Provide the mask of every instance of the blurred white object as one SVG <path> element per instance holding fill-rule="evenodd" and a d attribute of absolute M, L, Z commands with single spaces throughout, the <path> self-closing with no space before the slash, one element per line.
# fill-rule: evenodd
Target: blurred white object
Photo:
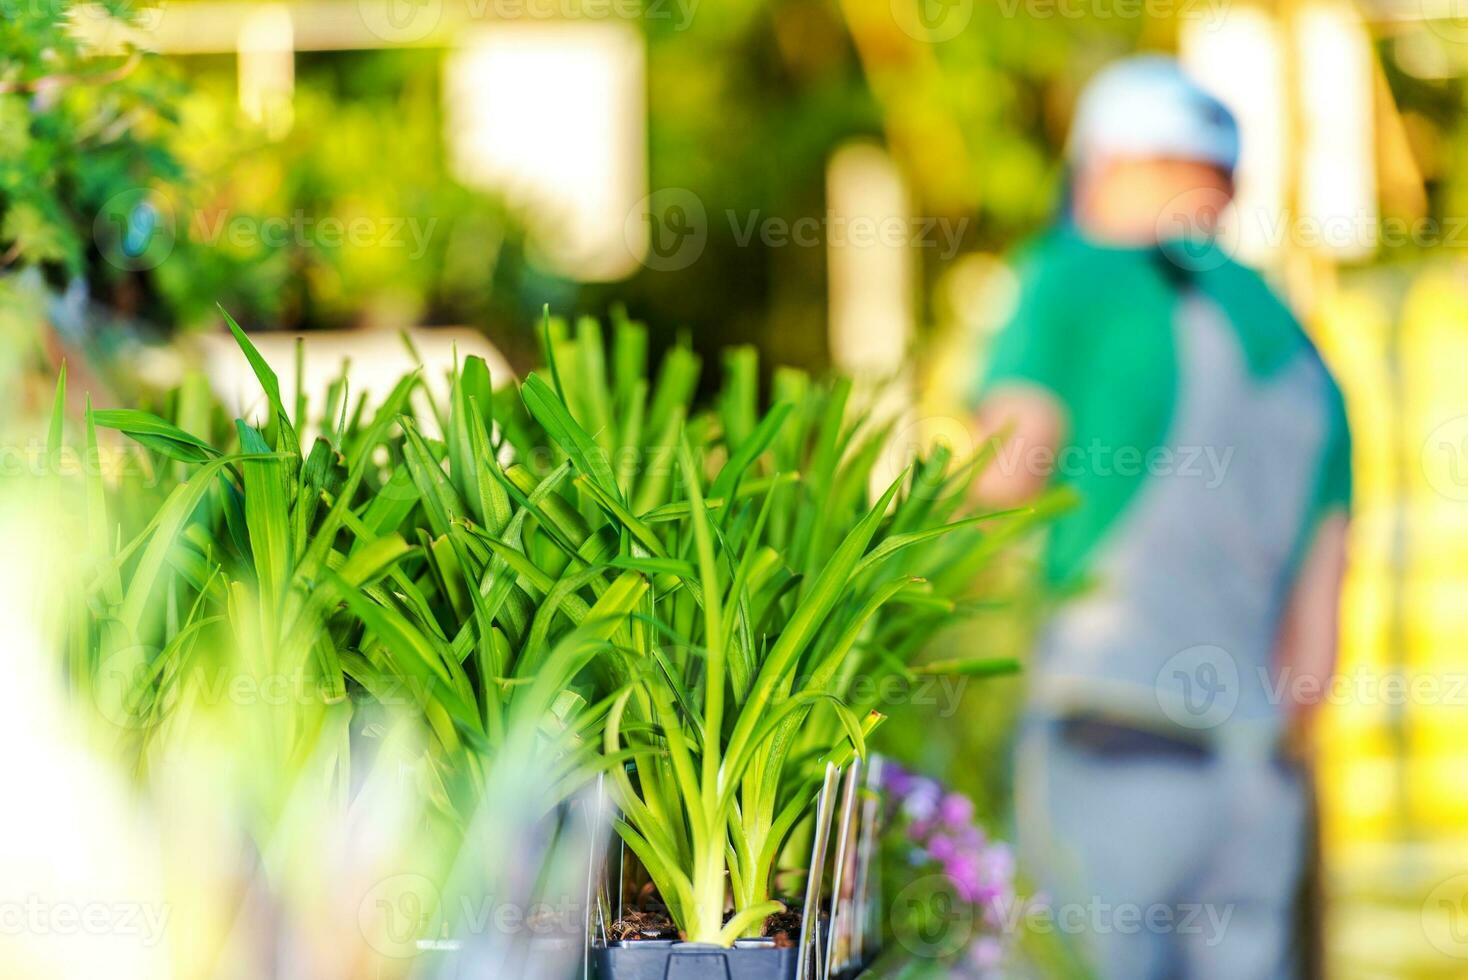
<path fill-rule="evenodd" d="M 554 270 L 584 280 L 616 280 L 634 273 L 646 252 L 646 242 L 628 242 L 624 226 L 646 191 L 645 40 L 630 24 L 610 20 L 557 23 L 499 24 L 467 33 L 445 63 L 445 137 L 456 174 L 467 184 L 497 191 L 528 212 L 535 245 Z"/>
<path fill-rule="evenodd" d="M 0 566 L 0 621 L 7 625 L 6 682 L 0 686 L 0 739 L 8 748 L 0 757 L 0 779 L 8 805 L 0 809 L 0 977 L 34 980 L 165 980 L 173 975 L 169 965 L 171 905 L 163 896 L 157 836 L 144 824 L 119 773 L 91 751 L 62 698 L 58 627 L 68 597 L 69 562 L 83 551 L 65 542 L 66 519 L 50 511 L 58 502 L 39 482 L 12 481 L 0 498 L 0 536 L 7 544 Z"/>
<path fill-rule="evenodd" d="M 302 374 L 310 418 L 317 419 L 327 387 L 342 375 L 344 361 L 349 364 L 348 412 L 365 391 L 369 408 L 381 404 L 402 376 L 418 366 L 397 331 L 314 331 L 306 334 L 263 332 L 250 334 L 251 340 L 279 377 L 283 400 L 287 406 L 294 404 L 297 388 L 295 361 L 297 338 L 304 339 Z M 414 328 L 405 332 L 423 358 L 424 380 L 442 405 L 448 393 L 447 377 L 457 355 L 460 363 L 471 354 L 485 359 L 495 385 L 514 377 L 505 358 L 481 333 L 467 328 Z M 227 408 L 245 418 L 257 417 L 266 402 L 258 381 L 231 334 L 223 332 L 200 336 L 206 371 L 214 389 Z M 432 413 L 425 413 L 424 420 L 432 423 Z"/>
<path fill-rule="evenodd" d="M 915 416 L 910 351 L 913 337 L 917 282 L 915 244 L 919 235 L 928 242 L 942 241 L 912 215 L 910 195 L 900 169 L 884 149 L 868 142 L 853 142 L 836 149 L 826 167 L 827 222 L 824 228 L 828 267 L 829 346 L 833 364 L 840 370 L 872 385 L 870 405 L 875 419 L 900 419 L 880 463 L 873 468 L 869 481 L 872 494 L 878 497 L 909 463 L 922 442 L 912 436 L 925 428 Z"/>
<path fill-rule="evenodd" d="M 1240 128 L 1240 153 L 1235 175 L 1236 191 L 1231 213 L 1224 217 L 1224 239 L 1235 244 L 1237 259 L 1257 265 L 1274 263 L 1291 229 L 1286 217 L 1288 97 L 1282 42 L 1276 21 L 1263 8 L 1234 7 L 1220 24 L 1185 18 L 1181 24 L 1180 57 L 1187 70 L 1222 101 L 1234 115 Z"/>
<path fill-rule="evenodd" d="M 1369 258 L 1379 244 L 1374 113 L 1373 58 L 1371 42 L 1357 9 L 1344 3 L 1317 3 L 1303 7 L 1297 15 L 1295 40 L 1300 69 L 1303 145 L 1300 152 L 1300 212 L 1312 239 L 1302 243 L 1345 260 Z"/>
<path fill-rule="evenodd" d="M 1257 265 L 1275 264 L 1288 247 L 1320 252 L 1340 261 L 1373 255 L 1379 239 L 1371 43 L 1358 12 L 1344 3 L 1314 2 L 1297 9 L 1292 26 L 1293 44 L 1287 46 L 1278 20 L 1263 8 L 1238 7 L 1219 25 L 1185 19 L 1180 40 L 1181 57 L 1188 69 L 1223 100 L 1240 120 L 1242 152 L 1237 175 L 1238 191 L 1224 232 L 1237 244 L 1237 257 Z M 1297 158 L 1289 158 L 1290 127 L 1297 126 L 1301 137 Z M 1289 199 L 1292 178 L 1299 188 L 1292 205 Z M 1286 59 L 1293 59 L 1293 71 L 1288 71 Z"/>
<path fill-rule="evenodd" d="M 832 360 L 840 370 L 860 375 L 890 377 L 902 369 L 912 339 L 916 289 L 913 237 L 920 231 L 910 212 L 909 196 L 901 173 L 886 151 L 873 144 L 862 142 L 839 147 L 826 167 L 828 219 L 825 230 L 829 273 L 829 340 Z"/>
<path fill-rule="evenodd" d="M 248 118 L 262 126 L 271 138 L 278 139 L 289 133 L 293 121 L 294 61 L 295 44 L 293 19 L 290 9 L 282 3 L 271 3 L 254 8 L 241 22 L 237 42 L 239 100 L 241 109 Z"/>

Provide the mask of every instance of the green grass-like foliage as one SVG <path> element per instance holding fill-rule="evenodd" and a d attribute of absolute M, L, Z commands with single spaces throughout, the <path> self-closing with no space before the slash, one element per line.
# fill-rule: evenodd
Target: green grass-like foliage
<path fill-rule="evenodd" d="M 193 385 L 170 399 L 170 418 L 135 410 L 89 411 L 84 439 L 95 452 L 98 426 L 120 430 L 145 448 L 158 487 L 110 487 L 94 472 L 82 490 L 93 578 L 68 651 L 70 677 L 126 730 L 139 767 L 159 743 L 192 737 L 200 665 L 228 659 L 232 670 L 294 678 L 313 696 L 249 718 L 249 749 L 287 773 L 328 737 L 342 754 L 336 770 L 346 787 L 354 725 L 381 705 L 407 706 L 426 732 L 419 783 L 449 826 L 497 802 L 484 796 L 496 766 L 535 763 L 548 806 L 605 771 L 621 814 L 617 829 L 645 866 L 687 939 L 725 944 L 758 930 L 776 902 L 777 873 L 811 810 L 824 763 L 850 759 L 881 719 L 871 681 L 927 669 L 982 675 L 1014 669 L 1010 661 L 950 659 L 926 668 L 909 666 L 925 639 L 964 612 L 969 585 L 1007 542 L 1043 518 L 1050 505 L 999 514 L 966 514 L 969 485 L 985 458 L 955 462 L 942 447 L 914 460 L 873 493 L 873 474 L 888 461 L 892 423 L 856 409 L 851 382 L 778 369 L 764 398 L 753 350 L 729 350 L 712 407 L 698 407 L 700 359 L 679 345 L 650 374 L 645 329 L 617 315 L 609 349 L 595 320 L 543 324 L 547 369 L 496 389 L 482 360 L 469 357 L 453 371 L 447 405 L 433 400 L 418 373 L 405 376 L 382 406 L 351 405 L 349 376 L 334 384 L 309 425 L 306 400 L 284 405 L 277 377 L 232 319 L 228 323 L 255 370 L 269 406 L 263 419 L 218 426 L 219 410 Z M 52 448 L 64 438 L 58 409 Z"/>

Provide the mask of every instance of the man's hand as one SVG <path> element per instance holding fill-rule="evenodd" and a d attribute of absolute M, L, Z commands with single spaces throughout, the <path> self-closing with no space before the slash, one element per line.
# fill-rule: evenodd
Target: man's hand
<path fill-rule="evenodd" d="M 1283 706 L 1287 724 L 1287 748 L 1296 759 L 1306 763 L 1313 757 L 1316 717 L 1329 687 L 1337 656 L 1340 595 L 1346 560 L 1348 520 L 1344 512 L 1335 512 L 1322 519 L 1304 558 L 1283 618 L 1275 656 L 1276 677 L 1287 697 Z"/>
<path fill-rule="evenodd" d="M 977 502 L 986 506 L 1009 507 L 1022 505 L 1040 494 L 1052 475 L 1058 449 L 1066 433 L 1067 421 L 1063 406 L 1048 390 L 1034 385 L 1010 384 L 997 387 L 980 405 L 976 419 L 982 439 L 1000 438 L 1001 443 L 996 456 L 985 468 L 976 482 L 974 495 Z"/>

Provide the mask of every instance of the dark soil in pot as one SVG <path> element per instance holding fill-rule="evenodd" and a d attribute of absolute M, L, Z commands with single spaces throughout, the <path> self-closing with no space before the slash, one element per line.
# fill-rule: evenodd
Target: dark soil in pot
<path fill-rule="evenodd" d="M 676 940 L 680 938 L 678 931 L 670 916 L 663 910 L 630 910 L 612 924 L 608 932 L 609 938 L 614 941 L 659 940 Z"/>
<path fill-rule="evenodd" d="M 625 942 L 647 940 L 681 940 L 677 927 L 663 908 L 627 910 L 608 928 L 608 939 L 614 942 Z M 773 940 L 775 945 L 781 948 L 793 946 L 798 942 L 803 916 L 801 909 L 788 907 L 783 911 L 772 914 L 764 922 L 761 937 Z M 822 912 L 822 923 L 826 918 Z"/>
<path fill-rule="evenodd" d="M 784 911 L 775 913 L 765 919 L 762 935 L 773 939 L 777 947 L 795 946 L 798 941 L 803 917 L 801 911 L 788 908 Z"/>

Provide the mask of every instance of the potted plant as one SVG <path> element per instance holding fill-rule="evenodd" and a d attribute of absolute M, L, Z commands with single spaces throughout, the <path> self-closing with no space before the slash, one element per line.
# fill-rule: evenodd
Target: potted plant
<path fill-rule="evenodd" d="M 484 364 L 471 359 L 456 373 L 449 405 L 420 412 L 422 378 L 412 373 L 370 414 L 336 385 L 309 436 L 305 401 L 285 405 L 276 373 L 230 320 L 266 396 L 264 419 L 219 425 L 220 407 L 189 385 L 164 401 L 172 419 L 138 409 L 88 411 L 84 454 L 102 457 L 98 429 L 118 429 L 142 448 L 127 477 L 111 485 L 95 465 L 63 492 L 76 493 L 89 545 L 85 601 L 78 601 L 66 672 L 140 779 L 202 742 L 227 747 L 232 811 L 242 813 L 250 849 L 281 848 L 282 826 L 304 813 L 330 815 L 365 794 L 362 776 L 382 759 L 393 796 L 410 799 L 394 876 L 424 882 L 439 904 L 450 907 L 453 880 L 497 895 L 536 870 L 503 866 L 459 875 L 466 853 L 519 853 L 520 842 L 602 768 L 600 728 L 610 705 L 588 665 L 620 642 L 647 581 L 636 571 L 557 557 L 569 534 L 592 550 L 560 494 L 574 474 L 568 463 L 535 477 L 519 463 L 501 466 L 490 440 L 492 394 Z M 437 911 L 387 939 L 364 921 L 371 970 L 391 965 L 417 942 L 465 927 Z M 65 375 L 60 379 L 50 453 L 63 450 Z M 289 861 L 265 869 L 271 895 L 292 888 Z M 364 901 L 394 907 L 363 882 Z M 445 439 L 423 434 L 439 424 Z"/>
<path fill-rule="evenodd" d="M 937 670 L 982 675 L 1015 669 L 1011 660 L 957 659 L 917 668 L 909 660 L 928 635 L 966 610 L 961 590 L 1004 541 L 1042 519 L 1047 508 L 966 516 L 968 485 L 985 458 L 957 462 L 941 447 L 903 467 L 869 496 L 893 424 L 856 409 L 853 383 L 778 370 L 764 399 L 752 350 L 730 350 L 713 407 L 697 407 L 698 357 L 677 345 L 649 377 L 644 328 L 617 315 L 609 356 L 596 321 L 542 322 L 547 371 L 496 389 L 482 360 L 454 367 L 445 405 L 412 373 L 371 413 L 343 375 L 313 414 L 303 395 L 287 406 L 275 371 L 226 316 L 265 393 L 265 416 L 221 425 L 222 411 L 194 385 L 167 399 L 165 415 L 133 409 L 88 412 L 86 450 L 98 451 L 97 427 L 117 429 L 143 447 L 146 483 L 119 495 L 90 473 L 78 490 L 88 531 L 89 593 L 69 651 L 69 676 L 116 723 L 138 770 L 205 731 L 252 754 L 248 804 L 266 835 L 298 804 L 302 783 L 351 799 L 353 766 L 374 759 L 371 731 L 386 718 L 406 732 L 406 791 L 421 803 L 404 859 L 443 896 L 452 879 L 483 889 L 486 875 L 455 875 L 473 827 L 496 828 L 512 841 L 593 780 L 606 780 L 620 838 L 646 869 L 676 941 L 611 940 L 595 952 L 603 974 L 635 977 L 647 962 L 690 956 L 721 958 L 732 975 L 791 976 L 802 961 L 851 965 L 861 762 L 882 715 L 883 680 Z M 285 678 L 308 696 L 257 710 L 213 703 L 200 664 L 244 678 Z"/>
<path fill-rule="evenodd" d="M 583 516 L 618 537 L 622 550 L 614 563 L 644 572 L 651 583 L 638 612 L 629 661 L 647 668 L 625 675 L 604 729 L 606 755 L 636 764 L 610 770 L 620 836 L 646 869 L 685 950 L 668 943 L 653 954 L 630 938 L 598 952 L 603 972 L 637 975 L 659 956 L 720 956 L 735 976 L 745 960 L 779 965 L 749 968 L 776 976 L 796 961 L 760 942 L 771 916 L 788 910 L 775 888 L 784 870 L 818 875 L 819 867 L 798 868 L 816 826 L 814 805 L 828 765 L 844 766 L 864 754 L 867 736 L 881 719 L 879 678 L 913 673 L 904 661 L 932 631 L 961 612 L 956 593 L 994 552 L 993 525 L 1010 534 L 1038 519 L 1044 509 L 963 517 L 968 485 L 984 459 L 955 465 L 942 449 L 900 472 L 872 502 L 866 495 L 891 427 L 851 408 L 852 384 L 844 379 L 818 384 L 799 372 L 777 371 L 767 408 L 757 395 L 758 365 L 747 348 L 726 354 L 724 382 L 710 411 L 698 412 L 691 403 L 698 361 L 682 347 L 670 351 L 650 391 L 639 362 L 646 345 L 640 327 L 623 319 L 616 323 L 609 376 L 597 323 L 582 319 L 573 335 L 561 323 L 546 321 L 549 376 L 530 376 L 521 391 L 532 421 L 577 469 Z M 983 674 L 1013 670 L 1013 662 L 984 659 L 917 668 Z"/>

